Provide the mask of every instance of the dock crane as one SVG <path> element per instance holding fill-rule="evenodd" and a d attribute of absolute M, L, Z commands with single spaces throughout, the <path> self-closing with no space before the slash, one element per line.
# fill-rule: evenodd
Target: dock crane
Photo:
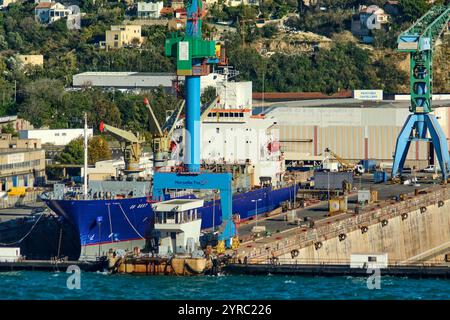
<path fill-rule="evenodd" d="M 446 184 L 450 168 L 450 159 L 446 137 L 442 129 L 435 116 L 431 114 L 432 110 L 432 89 L 433 71 L 432 67 L 433 51 L 437 41 L 443 32 L 448 28 L 448 24 L 450 20 L 450 5 L 436 5 L 404 32 L 399 35 L 398 40 L 398 51 L 403 52 L 408 52 L 410 55 L 410 90 L 411 98 L 410 113 L 397 139 L 393 165 L 391 176 L 392 181 L 397 181 L 403 170 L 405 162 L 411 141 L 424 141 L 431 142 L 435 150 L 441 169 L 443 181 Z"/>
<path fill-rule="evenodd" d="M 166 189 L 220 189 L 221 217 L 222 228 L 218 237 L 219 243 L 217 247 L 217 252 L 224 252 L 225 247 L 232 248 L 237 246 L 239 242 L 236 236 L 236 230 L 232 212 L 232 173 L 207 173 L 201 172 L 200 159 L 201 152 L 200 135 L 201 115 L 200 92 L 200 77 L 209 74 L 211 70 L 211 65 L 218 64 L 220 58 L 217 54 L 215 41 L 202 39 L 202 20 L 205 15 L 202 0 L 189 0 L 187 6 L 187 15 L 186 30 L 184 34 L 174 33 L 165 40 L 165 55 L 176 59 L 177 76 L 185 76 L 186 100 L 186 115 L 185 122 L 186 150 L 184 154 L 186 167 L 186 171 L 178 173 L 162 172 L 155 172 L 153 179 L 153 192 L 154 200 L 166 200 Z"/>
<path fill-rule="evenodd" d="M 136 136 L 134 133 L 124 130 L 115 127 L 101 122 L 100 125 L 100 131 L 107 133 L 117 140 L 120 144 L 124 159 L 125 167 L 124 174 L 128 176 L 133 176 L 133 175 L 142 171 L 143 170 L 139 168 L 139 164 L 141 155 L 141 145 L 145 142 L 145 138 L 141 137 L 137 134 Z"/>
<path fill-rule="evenodd" d="M 148 99 L 144 97 L 144 104 L 149 111 L 150 117 L 156 128 L 156 133 L 153 134 L 152 141 L 152 149 L 154 160 L 154 164 L 155 172 L 166 166 L 172 150 L 172 135 L 177 123 L 180 118 L 181 113 L 185 105 L 185 100 L 181 100 L 175 110 L 167 119 L 162 127 L 160 125 L 150 104 Z M 201 108 L 201 121 L 203 121 L 212 107 L 216 104 L 220 96 L 216 96 L 213 100 L 205 104 Z"/>
<path fill-rule="evenodd" d="M 169 159 L 170 154 L 172 146 L 172 139 L 171 137 L 176 124 L 185 105 L 185 101 L 181 100 L 178 104 L 175 110 L 165 122 L 162 127 L 161 127 L 147 98 L 144 98 L 144 104 L 149 111 L 150 117 L 155 125 L 156 129 L 156 133 L 153 134 L 152 141 L 152 146 L 154 169 L 155 172 L 159 171 L 166 166 Z"/>
<path fill-rule="evenodd" d="M 326 156 L 326 160 L 330 158 L 330 156 L 337 160 L 341 166 L 344 171 L 349 171 L 353 172 L 358 175 L 360 175 L 364 173 L 364 168 L 361 164 L 357 164 L 349 162 L 340 157 L 335 153 L 328 148 L 327 148 L 323 151 L 329 156 Z"/>

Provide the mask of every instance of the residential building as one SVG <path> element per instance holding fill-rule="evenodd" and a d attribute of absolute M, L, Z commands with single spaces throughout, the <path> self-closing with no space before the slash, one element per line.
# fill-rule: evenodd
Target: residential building
<path fill-rule="evenodd" d="M 73 140 L 80 137 L 84 135 L 84 129 L 33 129 L 29 130 L 19 130 L 19 137 L 22 139 L 39 139 L 42 144 L 49 144 L 57 146 L 64 146 Z M 93 128 L 88 129 L 88 137 L 93 136 Z"/>
<path fill-rule="evenodd" d="M 259 6 L 259 0 L 226 0 L 225 3 L 227 6 L 232 7 L 236 7 L 242 5 L 248 5 L 255 6 Z"/>
<path fill-rule="evenodd" d="M 163 7 L 163 3 L 164 2 L 161 1 L 157 2 L 138 2 L 137 5 L 137 12 L 138 18 L 145 19 L 159 19 L 160 17 L 160 13 Z"/>
<path fill-rule="evenodd" d="M 171 7 L 163 7 L 160 11 L 160 17 L 168 17 L 170 18 L 174 16 L 174 9 Z"/>
<path fill-rule="evenodd" d="M 15 116 L 10 116 L 0 117 L 0 130 L 5 127 L 11 126 L 15 131 L 27 129 L 33 129 L 33 126 L 28 120 L 18 118 L 15 114 Z"/>
<path fill-rule="evenodd" d="M 41 148 L 39 140 L 35 139 L 22 139 L 14 138 L 9 134 L 2 134 L 0 137 L 0 192 L 6 192 L 12 187 L 31 187 L 42 184 L 45 179 L 45 152 Z"/>
<path fill-rule="evenodd" d="M 186 24 L 187 19 L 179 19 L 175 18 L 170 20 L 169 19 L 168 26 L 169 30 L 180 30 L 184 28 Z"/>
<path fill-rule="evenodd" d="M 8 4 L 14 3 L 18 0 L 0 0 L 0 9 L 6 8 L 10 5 Z"/>
<path fill-rule="evenodd" d="M 187 19 L 187 13 L 185 8 L 178 8 L 174 10 L 174 14 L 176 19 Z"/>
<path fill-rule="evenodd" d="M 105 45 L 108 49 L 111 48 L 121 48 L 133 45 L 138 45 L 142 44 L 143 40 L 141 33 L 141 25 L 117 25 L 115 26 L 111 26 L 111 30 L 106 30 L 106 36 Z"/>
<path fill-rule="evenodd" d="M 40 149 L 41 147 L 41 143 L 40 139 L 30 138 L 32 139 L 25 138 L 25 139 L 14 137 L 10 134 L 0 134 L 0 149 Z"/>
<path fill-rule="evenodd" d="M 26 65 L 43 67 L 44 60 L 43 55 L 16 55 L 17 59 L 21 64 L 22 66 L 26 66 Z"/>
<path fill-rule="evenodd" d="M 303 0 L 303 3 L 304 5 L 310 7 L 308 6 L 313 6 L 318 4 L 318 0 Z"/>
<path fill-rule="evenodd" d="M 66 17 L 70 14 L 70 10 L 68 10 L 65 6 L 60 3 L 56 2 L 40 2 L 35 8 L 35 19 L 41 23 L 46 24 L 50 24 L 62 18 Z"/>
<path fill-rule="evenodd" d="M 182 0 L 172 0 L 171 2 L 171 6 L 174 10 L 182 8 L 186 7 L 184 5 L 184 1 Z"/>
<path fill-rule="evenodd" d="M 378 30 L 382 28 L 385 23 L 386 25 L 389 21 L 389 15 L 385 13 L 383 9 L 375 5 L 371 5 L 369 6 L 360 6 L 359 13 L 352 18 L 351 28 L 352 32 L 355 36 L 360 37 L 365 43 L 369 43 L 373 41 L 371 30 Z"/>

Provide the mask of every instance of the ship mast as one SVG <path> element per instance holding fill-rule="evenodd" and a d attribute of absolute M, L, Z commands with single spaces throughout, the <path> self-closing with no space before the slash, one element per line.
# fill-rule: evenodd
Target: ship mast
<path fill-rule="evenodd" d="M 84 116 L 84 178 L 83 189 L 84 199 L 87 199 L 87 168 L 88 150 L 88 138 L 87 133 L 88 135 L 87 118 L 87 114 L 85 111 Z"/>

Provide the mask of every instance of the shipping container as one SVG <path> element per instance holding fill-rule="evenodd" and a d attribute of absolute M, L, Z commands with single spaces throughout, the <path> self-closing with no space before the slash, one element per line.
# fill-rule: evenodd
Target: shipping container
<path fill-rule="evenodd" d="M 366 172 L 372 172 L 376 170 L 376 160 L 372 159 L 364 159 L 366 160 L 362 160 L 361 163 L 363 166 Z"/>
<path fill-rule="evenodd" d="M 376 171 L 373 176 L 374 180 L 374 183 L 384 183 L 388 181 L 388 176 L 387 172 L 381 171 Z"/>
<path fill-rule="evenodd" d="M 346 181 L 352 185 L 353 185 L 353 172 L 325 172 L 319 171 L 314 173 L 314 189 L 333 189 L 342 190 L 344 181 Z"/>
<path fill-rule="evenodd" d="M 0 262 L 14 262 L 18 261 L 21 255 L 20 252 L 20 248 L 18 247 L 0 247 Z"/>

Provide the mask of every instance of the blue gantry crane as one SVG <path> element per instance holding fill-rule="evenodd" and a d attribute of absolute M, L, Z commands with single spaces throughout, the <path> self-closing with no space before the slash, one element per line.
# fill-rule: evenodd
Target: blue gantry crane
<path fill-rule="evenodd" d="M 200 128 L 201 122 L 200 85 L 200 77 L 209 74 L 211 65 L 219 62 L 218 52 L 214 41 L 202 39 L 202 20 L 204 13 L 201 0 L 190 0 L 187 6 L 187 17 L 186 30 L 184 34 L 172 33 L 165 43 L 165 55 L 176 58 L 177 75 L 185 76 L 186 103 L 185 132 L 186 139 L 185 166 L 186 171 L 177 173 L 155 172 L 153 179 L 153 195 L 156 200 L 165 200 L 165 189 L 220 189 L 222 217 L 222 223 L 218 247 L 222 248 L 235 246 L 237 242 L 235 238 L 236 231 L 232 215 L 232 173 L 202 173 L 200 165 Z"/>
<path fill-rule="evenodd" d="M 440 5 L 432 8 L 409 28 L 398 37 L 398 50 L 402 52 L 406 52 L 410 53 L 410 89 L 411 99 L 410 112 L 411 112 L 397 139 L 396 147 L 392 171 L 392 179 L 395 180 L 401 175 L 411 141 L 425 141 L 432 142 L 441 169 L 443 181 L 447 181 L 450 168 L 450 159 L 448 149 L 447 140 L 444 133 L 435 116 L 431 114 L 432 110 L 432 70 L 433 50 L 437 41 L 441 35 L 448 26 L 450 18 L 450 6 Z"/>

